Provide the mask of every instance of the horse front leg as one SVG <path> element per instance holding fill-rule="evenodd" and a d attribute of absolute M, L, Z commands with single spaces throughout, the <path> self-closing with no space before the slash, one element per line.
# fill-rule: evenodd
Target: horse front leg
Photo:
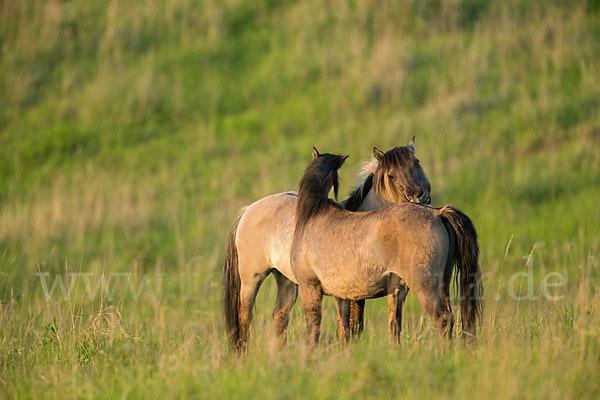
<path fill-rule="evenodd" d="M 399 343 L 401 330 L 403 306 L 408 292 L 408 286 L 399 283 L 399 285 L 392 294 L 388 295 L 388 326 L 390 341 L 393 343 Z"/>
<path fill-rule="evenodd" d="M 250 279 L 245 279 L 242 277 L 241 282 L 239 319 L 240 335 L 239 346 L 240 350 L 244 349 L 247 344 L 249 336 L 250 327 L 253 317 L 252 313 L 257 293 L 262 283 L 268 274 L 254 276 Z"/>
<path fill-rule="evenodd" d="M 301 284 L 299 289 L 301 300 L 304 306 L 307 329 L 307 342 L 310 349 L 313 350 L 317 346 L 320 334 L 321 314 L 322 299 L 323 293 L 320 286 L 315 286 L 303 285 Z"/>

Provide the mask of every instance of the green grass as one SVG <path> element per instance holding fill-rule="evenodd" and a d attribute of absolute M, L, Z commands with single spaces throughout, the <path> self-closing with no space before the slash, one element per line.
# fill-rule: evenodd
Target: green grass
<path fill-rule="evenodd" d="M 25 1 L 0 4 L 0 397 L 94 398 L 99 397 L 305 398 L 374 397 L 594 398 L 600 394 L 599 244 L 600 235 L 600 3 L 594 0 L 563 2 L 455 0 L 368 4 L 356 1 L 208 1 L 180 0 L 135 2 Z M 268 194 L 295 188 L 313 148 L 352 155 L 342 172 L 344 191 L 351 189 L 359 163 L 369 158 L 373 145 L 383 149 L 405 144 L 416 134 L 417 152 L 432 184 L 433 205 L 453 204 L 471 216 L 480 234 L 482 270 L 486 273 L 486 302 L 480 338 L 476 347 L 465 349 L 459 340 L 442 353 L 435 331 L 414 298 L 409 296 L 401 346 L 387 343 L 385 299 L 368 302 L 365 337 L 345 347 L 336 342 L 332 301 L 326 300 L 321 347 L 311 355 L 303 345 L 304 323 L 300 303 L 294 308 L 288 347 L 280 353 L 274 343 L 270 314 L 276 293 L 270 277 L 258 297 L 252 346 L 241 361 L 228 354 L 219 305 L 221 263 L 228 231 L 239 208 Z M 528 268 L 524 259 L 531 253 L 533 300 L 515 301 L 508 296 L 510 277 Z M 47 302 L 39 273 L 45 273 L 49 288 L 57 275 L 80 274 L 67 301 L 57 291 Z M 550 290 L 563 299 L 549 302 L 541 291 L 544 275 L 557 271 L 565 277 L 565 286 Z M 101 286 L 93 299 L 86 295 L 85 275 L 92 291 L 104 275 L 111 295 Z M 531 281 L 518 279 L 514 287 L 524 292 Z M 135 273 L 129 279 L 114 273 Z"/>

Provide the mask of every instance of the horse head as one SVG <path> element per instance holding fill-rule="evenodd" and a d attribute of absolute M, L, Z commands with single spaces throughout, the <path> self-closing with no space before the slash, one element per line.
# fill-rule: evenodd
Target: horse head
<path fill-rule="evenodd" d="M 407 146 L 397 147 L 393 148 L 385 153 L 374 147 L 373 154 L 378 163 L 377 167 L 373 173 L 373 186 L 380 196 L 387 202 L 396 204 L 400 203 L 409 202 L 424 204 L 431 204 L 431 199 L 430 194 L 431 186 L 419 161 L 415 154 L 415 143 L 413 138 Z"/>
<path fill-rule="evenodd" d="M 328 194 L 332 187 L 337 201 L 337 196 L 339 183 L 338 170 L 344 163 L 348 156 L 338 155 L 327 153 L 319 153 L 317 149 L 313 147 L 313 160 L 306 170 L 300 181 L 298 192 L 298 197 L 296 211 L 296 231 L 299 231 L 307 222 L 312 217 L 324 210 L 333 201 L 328 198 Z"/>
<path fill-rule="evenodd" d="M 336 201 L 338 196 L 339 182 L 338 170 L 342 167 L 344 163 L 349 156 L 326 153 L 319 153 L 315 146 L 312 152 L 313 161 L 306 171 L 303 179 L 312 177 L 313 182 L 318 182 L 316 187 L 320 188 L 326 197 L 333 186 Z"/>

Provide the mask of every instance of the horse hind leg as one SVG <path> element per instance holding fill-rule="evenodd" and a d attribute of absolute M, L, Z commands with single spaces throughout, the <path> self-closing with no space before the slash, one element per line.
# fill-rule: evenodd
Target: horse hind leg
<path fill-rule="evenodd" d="M 451 334 L 454 324 L 454 318 L 449 301 L 444 300 L 444 297 L 441 292 L 440 284 L 435 279 L 431 279 L 427 281 L 413 286 L 414 287 L 419 288 L 419 290 L 414 290 L 416 296 L 423 309 L 428 313 L 439 332 L 441 344 L 444 348 L 446 336 Z"/>
<path fill-rule="evenodd" d="M 339 340 L 345 342 L 349 340 L 351 330 L 350 325 L 351 301 L 335 297 L 335 303 L 337 318 L 337 326 L 336 333 Z"/>
<path fill-rule="evenodd" d="M 249 277 L 241 276 L 240 310 L 239 316 L 240 334 L 240 346 L 245 347 L 248 341 L 250 325 L 252 321 L 253 317 L 252 311 L 255 303 L 256 296 L 261 284 L 268 275 L 270 271 L 267 271 L 262 274 L 253 274 Z"/>
<path fill-rule="evenodd" d="M 362 300 L 350 301 L 350 307 L 349 324 L 352 337 L 358 337 L 362 334 L 364 327 L 364 319 L 365 301 L 363 298 Z"/>
<path fill-rule="evenodd" d="M 287 329 L 289 322 L 290 313 L 296 301 L 298 293 L 298 285 L 285 277 L 282 273 L 273 268 L 272 272 L 277 284 L 277 295 L 275 307 L 273 311 L 273 315 L 277 338 L 280 346 L 285 345 L 287 338 Z"/>

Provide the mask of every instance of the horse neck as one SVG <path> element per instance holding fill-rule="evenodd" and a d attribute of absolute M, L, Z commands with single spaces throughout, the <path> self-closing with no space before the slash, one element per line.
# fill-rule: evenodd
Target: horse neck
<path fill-rule="evenodd" d="M 313 218 L 330 207 L 332 202 L 328 197 L 328 192 L 330 189 L 326 191 L 322 186 L 320 180 L 321 176 L 317 174 L 307 172 L 303 177 L 300 184 L 296 209 L 296 232 L 300 232 L 309 221 L 309 220 Z"/>
<path fill-rule="evenodd" d="M 310 203 L 314 203 L 322 201 L 328 199 L 328 194 L 331 189 L 331 187 L 327 190 L 321 187 L 321 183 L 319 177 L 311 176 L 302 181 L 300 187 L 298 191 L 298 197 L 301 201 Z"/>
<path fill-rule="evenodd" d="M 374 187 L 370 189 L 367 195 L 362 202 L 357 210 L 358 211 L 370 211 L 379 209 L 387 206 L 392 204 L 381 197 L 376 191 Z"/>

